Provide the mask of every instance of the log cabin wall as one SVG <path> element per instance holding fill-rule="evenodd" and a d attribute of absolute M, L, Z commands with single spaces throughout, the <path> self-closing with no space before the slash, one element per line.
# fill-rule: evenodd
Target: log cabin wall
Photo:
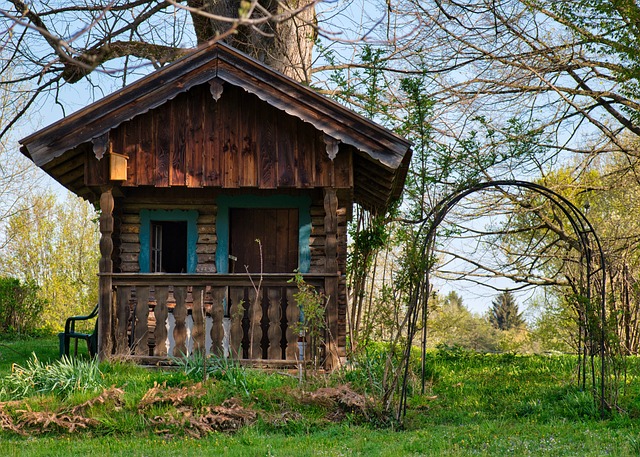
<path fill-rule="evenodd" d="M 154 191 L 156 197 L 132 197 L 115 199 L 114 219 L 116 222 L 113 236 L 114 242 L 114 267 L 117 272 L 131 273 L 139 271 L 140 237 L 140 210 L 186 210 L 193 209 L 198 212 L 197 225 L 198 238 L 196 247 L 197 259 L 197 273 L 216 273 L 215 256 L 217 245 L 216 219 L 217 211 L 216 200 L 218 192 L 202 189 L 192 192 L 183 189 L 181 193 L 190 195 L 183 198 L 177 198 L 172 191 L 171 196 L 165 195 L 168 191 Z M 310 253 L 311 257 L 309 273 L 324 273 L 326 262 L 324 249 L 325 243 L 324 219 L 325 215 L 321 194 L 312 191 L 312 202 L 310 207 L 311 219 Z M 347 209 L 345 201 L 341 201 L 337 212 L 338 224 L 338 260 L 339 270 L 344 273 L 346 269 L 347 237 Z"/>
<path fill-rule="evenodd" d="M 341 350 L 340 357 L 347 356 L 344 352 L 346 345 L 346 332 L 347 324 L 346 320 L 347 306 L 346 278 L 347 248 L 348 241 L 347 228 L 348 218 L 350 214 L 349 208 L 352 203 L 351 195 L 340 195 L 337 213 L 338 228 L 337 232 L 338 262 L 338 268 L 341 274 L 338 286 L 338 321 L 339 331 L 337 337 L 338 346 Z M 326 269 L 325 242 L 325 211 L 322 198 L 314 199 L 310 209 L 312 225 L 310 241 L 311 253 L 311 260 L 310 273 L 324 273 Z"/>
<path fill-rule="evenodd" d="M 141 246 L 140 242 L 141 222 L 140 211 L 145 210 L 194 210 L 198 211 L 197 226 L 198 237 L 196 246 L 197 260 L 196 273 L 216 273 L 215 261 L 217 246 L 216 218 L 217 212 L 216 199 L 219 192 L 212 189 L 160 189 L 138 188 L 127 199 L 119 198 L 115 200 L 114 218 L 116 222 L 113 236 L 114 240 L 114 271 L 118 273 L 140 273 L 140 258 Z M 338 310 L 338 320 L 339 328 L 337 339 L 340 356 L 344 356 L 346 345 L 346 315 L 347 309 L 345 273 L 346 269 L 347 239 L 348 197 L 339 198 L 337 214 L 338 226 L 338 262 L 339 270 L 342 274 L 339 281 Z M 312 228 L 309 241 L 311 258 L 309 273 L 324 273 L 326 264 L 325 251 L 325 229 L 324 224 L 325 216 L 322 195 L 318 190 L 309 190 L 312 196 L 310 208 Z"/>
<path fill-rule="evenodd" d="M 218 292 L 230 290 L 237 295 L 242 288 L 246 302 L 248 289 L 240 275 L 227 274 L 229 245 L 246 246 L 250 230 L 230 230 L 229 219 L 254 221 L 245 225 L 260 227 L 259 218 L 278 221 L 267 233 L 282 233 L 281 214 L 286 213 L 288 229 L 296 214 L 306 216 L 299 220 L 299 240 L 310 238 L 310 246 L 299 246 L 299 264 L 312 272 L 307 278 L 331 296 L 327 322 L 331 330 L 330 358 L 344 354 L 346 322 L 346 224 L 354 200 L 365 209 L 382 212 L 400 195 L 411 157 L 410 142 L 267 68 L 227 46 L 217 43 L 203 48 L 21 140 L 23 154 L 73 192 L 96 204 L 100 200 L 102 241 L 100 313 L 101 325 L 100 355 L 105 358 L 111 347 L 108 334 L 112 319 L 125 324 L 129 306 L 127 294 L 139 285 L 142 302 L 152 288 L 178 287 L 179 300 L 185 287 L 209 287 Z M 187 209 L 187 274 L 173 274 L 185 265 L 175 260 L 165 269 L 162 247 L 149 241 L 168 239 L 167 246 L 184 233 L 184 220 L 162 219 Z M 269 352 L 277 350 L 277 294 L 268 290 L 268 318 Z M 287 315 L 293 288 L 277 273 L 269 286 L 286 290 Z M 139 307 L 135 318 L 143 325 L 136 327 L 136 338 L 144 335 L 147 321 L 145 307 Z M 275 270 L 289 270 L 293 245 L 291 232 L 287 229 L 286 267 L 277 263 Z M 287 335 L 287 359 L 295 358 L 297 334 Z M 264 210 L 253 218 L 247 215 L 255 200 L 246 196 L 259 196 Z M 111 315 L 113 285 L 120 304 L 117 317 Z M 163 275 L 137 274 L 151 271 L 150 252 Z M 167 316 L 164 304 L 156 309 L 162 323 Z M 268 243 L 274 252 L 281 252 L 279 235 L 274 243 Z M 296 208 L 282 207 L 286 201 L 299 201 Z M 177 308 L 183 328 L 185 306 Z M 219 343 L 220 325 L 210 337 Z M 118 350 L 126 351 L 126 338 L 120 339 Z M 116 334 L 126 337 L 126 327 L 119 326 Z M 287 316 L 283 322 L 294 322 L 297 316 Z"/>
<path fill-rule="evenodd" d="M 114 272 L 131 273 L 140 272 L 140 256 L 141 248 L 140 239 L 142 210 L 159 210 L 164 211 L 181 210 L 194 210 L 198 212 L 197 223 L 197 235 L 196 250 L 197 262 L 196 273 L 216 273 L 215 256 L 217 244 L 216 225 L 216 206 L 213 202 L 216 194 L 209 192 L 207 196 L 192 195 L 183 199 L 160 194 L 154 197 L 122 198 L 116 199 L 115 210 L 116 228 L 114 235 L 114 262 Z"/>

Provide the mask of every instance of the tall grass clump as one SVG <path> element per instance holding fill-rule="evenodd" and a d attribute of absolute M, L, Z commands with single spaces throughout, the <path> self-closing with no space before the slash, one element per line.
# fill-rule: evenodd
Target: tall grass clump
<path fill-rule="evenodd" d="M 250 392 L 246 368 L 242 366 L 236 361 L 222 357 L 206 357 L 199 353 L 195 353 L 187 357 L 175 359 L 175 362 L 183 371 L 186 377 L 194 381 L 202 381 L 208 379 L 213 379 L 224 382 L 239 394 L 246 396 L 250 396 Z"/>
<path fill-rule="evenodd" d="M 393 377 L 400 366 L 402 350 L 383 343 L 370 343 L 351 356 L 351 364 L 345 368 L 341 374 L 344 381 L 349 383 L 356 389 L 381 398 L 387 389 L 393 382 Z M 409 376 L 408 389 L 411 393 L 418 384 L 421 373 L 420 354 L 417 348 L 411 352 L 408 376 Z M 434 370 L 433 364 L 428 362 L 425 367 L 425 378 L 431 382 L 439 376 Z"/>
<path fill-rule="evenodd" d="M 37 394 L 52 394 L 62 398 L 66 398 L 75 392 L 98 391 L 104 386 L 103 376 L 95 359 L 91 360 L 71 359 L 66 357 L 49 364 L 42 363 L 34 353 L 31 358 L 23 365 L 13 364 L 12 372 L 3 378 L 0 393 L 0 397 L 12 400 L 22 399 Z"/>

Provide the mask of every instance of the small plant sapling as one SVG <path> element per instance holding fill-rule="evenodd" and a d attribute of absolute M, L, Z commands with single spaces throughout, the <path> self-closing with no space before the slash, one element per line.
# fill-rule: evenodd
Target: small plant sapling
<path fill-rule="evenodd" d="M 317 370 L 319 364 L 322 348 L 325 342 L 324 335 L 326 324 L 325 315 L 328 298 L 323 292 L 318 292 L 315 287 L 307 283 L 300 272 L 296 271 L 294 277 L 288 281 L 296 284 L 298 291 L 293 296 L 301 312 L 301 318 L 299 322 L 294 325 L 294 330 L 306 338 L 314 367 Z"/>

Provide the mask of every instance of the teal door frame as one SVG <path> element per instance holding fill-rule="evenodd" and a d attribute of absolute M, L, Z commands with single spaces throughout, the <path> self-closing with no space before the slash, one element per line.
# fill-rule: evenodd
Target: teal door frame
<path fill-rule="evenodd" d="M 195 273 L 197 268 L 197 259 L 196 248 L 198 236 L 197 229 L 198 211 L 194 210 L 181 210 L 177 209 L 167 210 L 152 210 L 144 209 L 140 211 L 140 235 L 139 233 L 140 245 L 139 264 L 140 272 L 145 273 L 150 272 L 150 261 L 151 221 L 187 221 L 187 269 L 186 273 Z"/>

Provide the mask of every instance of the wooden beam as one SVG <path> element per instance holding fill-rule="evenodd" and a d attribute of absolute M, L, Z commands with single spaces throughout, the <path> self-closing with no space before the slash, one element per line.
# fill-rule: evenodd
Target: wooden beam
<path fill-rule="evenodd" d="M 100 200 L 101 215 L 99 221 L 101 235 L 100 244 L 100 248 L 101 258 L 99 262 L 99 270 L 100 274 L 99 283 L 99 313 L 98 318 L 99 322 L 98 335 L 98 352 L 100 360 L 108 359 L 111 355 L 113 342 L 112 337 L 112 327 L 111 323 L 112 317 L 112 280 L 110 275 L 113 271 L 113 262 L 111 257 L 113 249 L 113 243 L 112 236 L 114 225 L 113 213 L 114 205 L 114 201 L 111 189 L 110 188 L 102 192 Z"/>
<path fill-rule="evenodd" d="M 325 217 L 324 221 L 325 229 L 325 271 L 328 275 L 325 279 L 325 291 L 328 301 L 326 309 L 327 334 L 325 335 L 326 355 L 325 369 L 333 369 L 338 367 L 339 361 L 339 354 L 337 345 L 338 331 L 339 328 L 338 323 L 339 318 L 338 313 L 338 289 L 339 279 L 336 273 L 338 273 L 337 248 L 338 214 L 338 200 L 335 188 L 324 188 L 324 201 Z"/>

